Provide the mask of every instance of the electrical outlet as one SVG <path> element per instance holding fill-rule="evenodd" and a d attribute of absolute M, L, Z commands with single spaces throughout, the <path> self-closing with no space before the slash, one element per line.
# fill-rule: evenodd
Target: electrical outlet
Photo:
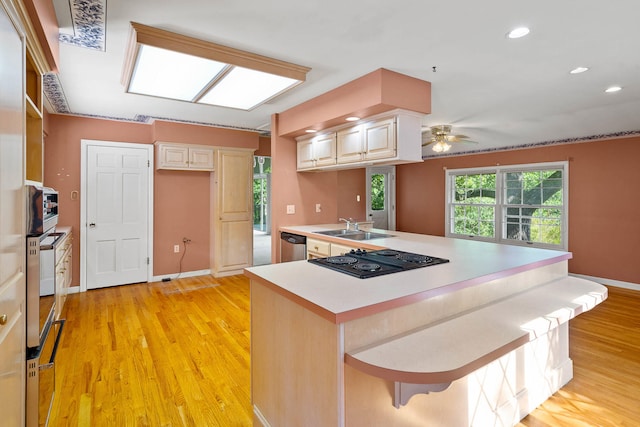
<path fill-rule="evenodd" d="M 174 253 L 179 253 L 180 251 L 180 246 L 178 245 L 174 245 Z"/>
<path fill-rule="evenodd" d="M 286 209 L 286 213 L 289 214 L 295 214 L 295 205 L 287 205 Z"/>
<path fill-rule="evenodd" d="M 191 239 L 187 238 L 188 237 L 183 237 L 183 243 L 187 244 L 190 243 L 191 243 Z"/>

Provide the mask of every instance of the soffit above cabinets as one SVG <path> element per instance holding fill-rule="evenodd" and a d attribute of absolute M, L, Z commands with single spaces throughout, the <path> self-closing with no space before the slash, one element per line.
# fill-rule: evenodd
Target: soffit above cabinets
<path fill-rule="evenodd" d="M 423 114 L 431 114 L 431 83 L 384 69 L 379 69 L 375 71 L 283 112 L 278 115 L 278 136 L 295 137 L 302 135 L 308 130 L 313 130 L 317 132 L 345 124 L 347 117 L 354 116 L 365 118 L 397 109 L 402 109 Z"/>

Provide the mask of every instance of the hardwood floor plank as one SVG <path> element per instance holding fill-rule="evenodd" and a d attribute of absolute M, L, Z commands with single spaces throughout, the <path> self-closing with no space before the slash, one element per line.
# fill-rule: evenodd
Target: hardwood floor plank
<path fill-rule="evenodd" d="M 210 276 L 192 278 L 95 290 L 68 296 L 63 315 L 67 320 L 56 362 L 56 393 L 49 425 L 54 426 L 251 426 L 250 384 L 249 282 L 243 275 L 217 279 Z M 636 426 L 640 416 L 637 400 L 640 382 L 640 292 L 609 287 L 609 299 L 591 311 L 579 316 L 570 322 L 570 355 L 574 362 L 574 379 L 521 422 L 518 426 L 537 427 Z"/>

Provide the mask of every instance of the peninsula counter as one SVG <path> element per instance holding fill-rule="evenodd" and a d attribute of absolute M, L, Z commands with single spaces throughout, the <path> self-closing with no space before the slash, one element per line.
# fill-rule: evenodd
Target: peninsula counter
<path fill-rule="evenodd" d="M 251 280 L 252 399 L 255 425 L 274 426 L 441 425 L 451 426 L 507 424 L 512 426 L 572 378 L 572 365 L 568 355 L 568 320 L 606 299 L 606 287 L 585 280 L 567 277 L 567 262 L 571 253 L 391 231 L 377 230 L 395 237 L 367 241 L 363 246 L 370 249 L 389 248 L 449 259 L 450 263 L 362 280 L 303 261 L 246 268 L 245 273 Z M 319 235 L 313 232 L 341 227 L 337 224 L 281 228 L 286 231 L 344 244 L 344 239 Z"/>

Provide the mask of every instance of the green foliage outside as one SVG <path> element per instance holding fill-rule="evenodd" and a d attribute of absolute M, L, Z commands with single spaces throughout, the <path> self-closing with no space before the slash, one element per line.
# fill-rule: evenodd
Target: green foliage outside
<path fill-rule="evenodd" d="M 502 238 L 557 245 L 561 244 L 562 228 L 563 183 L 561 170 L 540 170 L 538 171 L 517 171 L 504 173 L 504 229 L 501 234 Z M 453 233 L 493 238 L 499 230 L 495 230 L 496 200 L 496 173 L 454 176 L 454 203 L 452 215 Z"/>
<path fill-rule="evenodd" d="M 267 220 L 267 182 L 266 175 L 271 173 L 271 159 L 267 157 L 262 165 L 255 161 L 254 169 L 253 192 L 253 225 L 263 225 Z"/>
<path fill-rule="evenodd" d="M 385 174 L 371 174 L 371 206 L 372 210 L 384 210 L 385 208 L 384 204 L 385 194 Z"/>

